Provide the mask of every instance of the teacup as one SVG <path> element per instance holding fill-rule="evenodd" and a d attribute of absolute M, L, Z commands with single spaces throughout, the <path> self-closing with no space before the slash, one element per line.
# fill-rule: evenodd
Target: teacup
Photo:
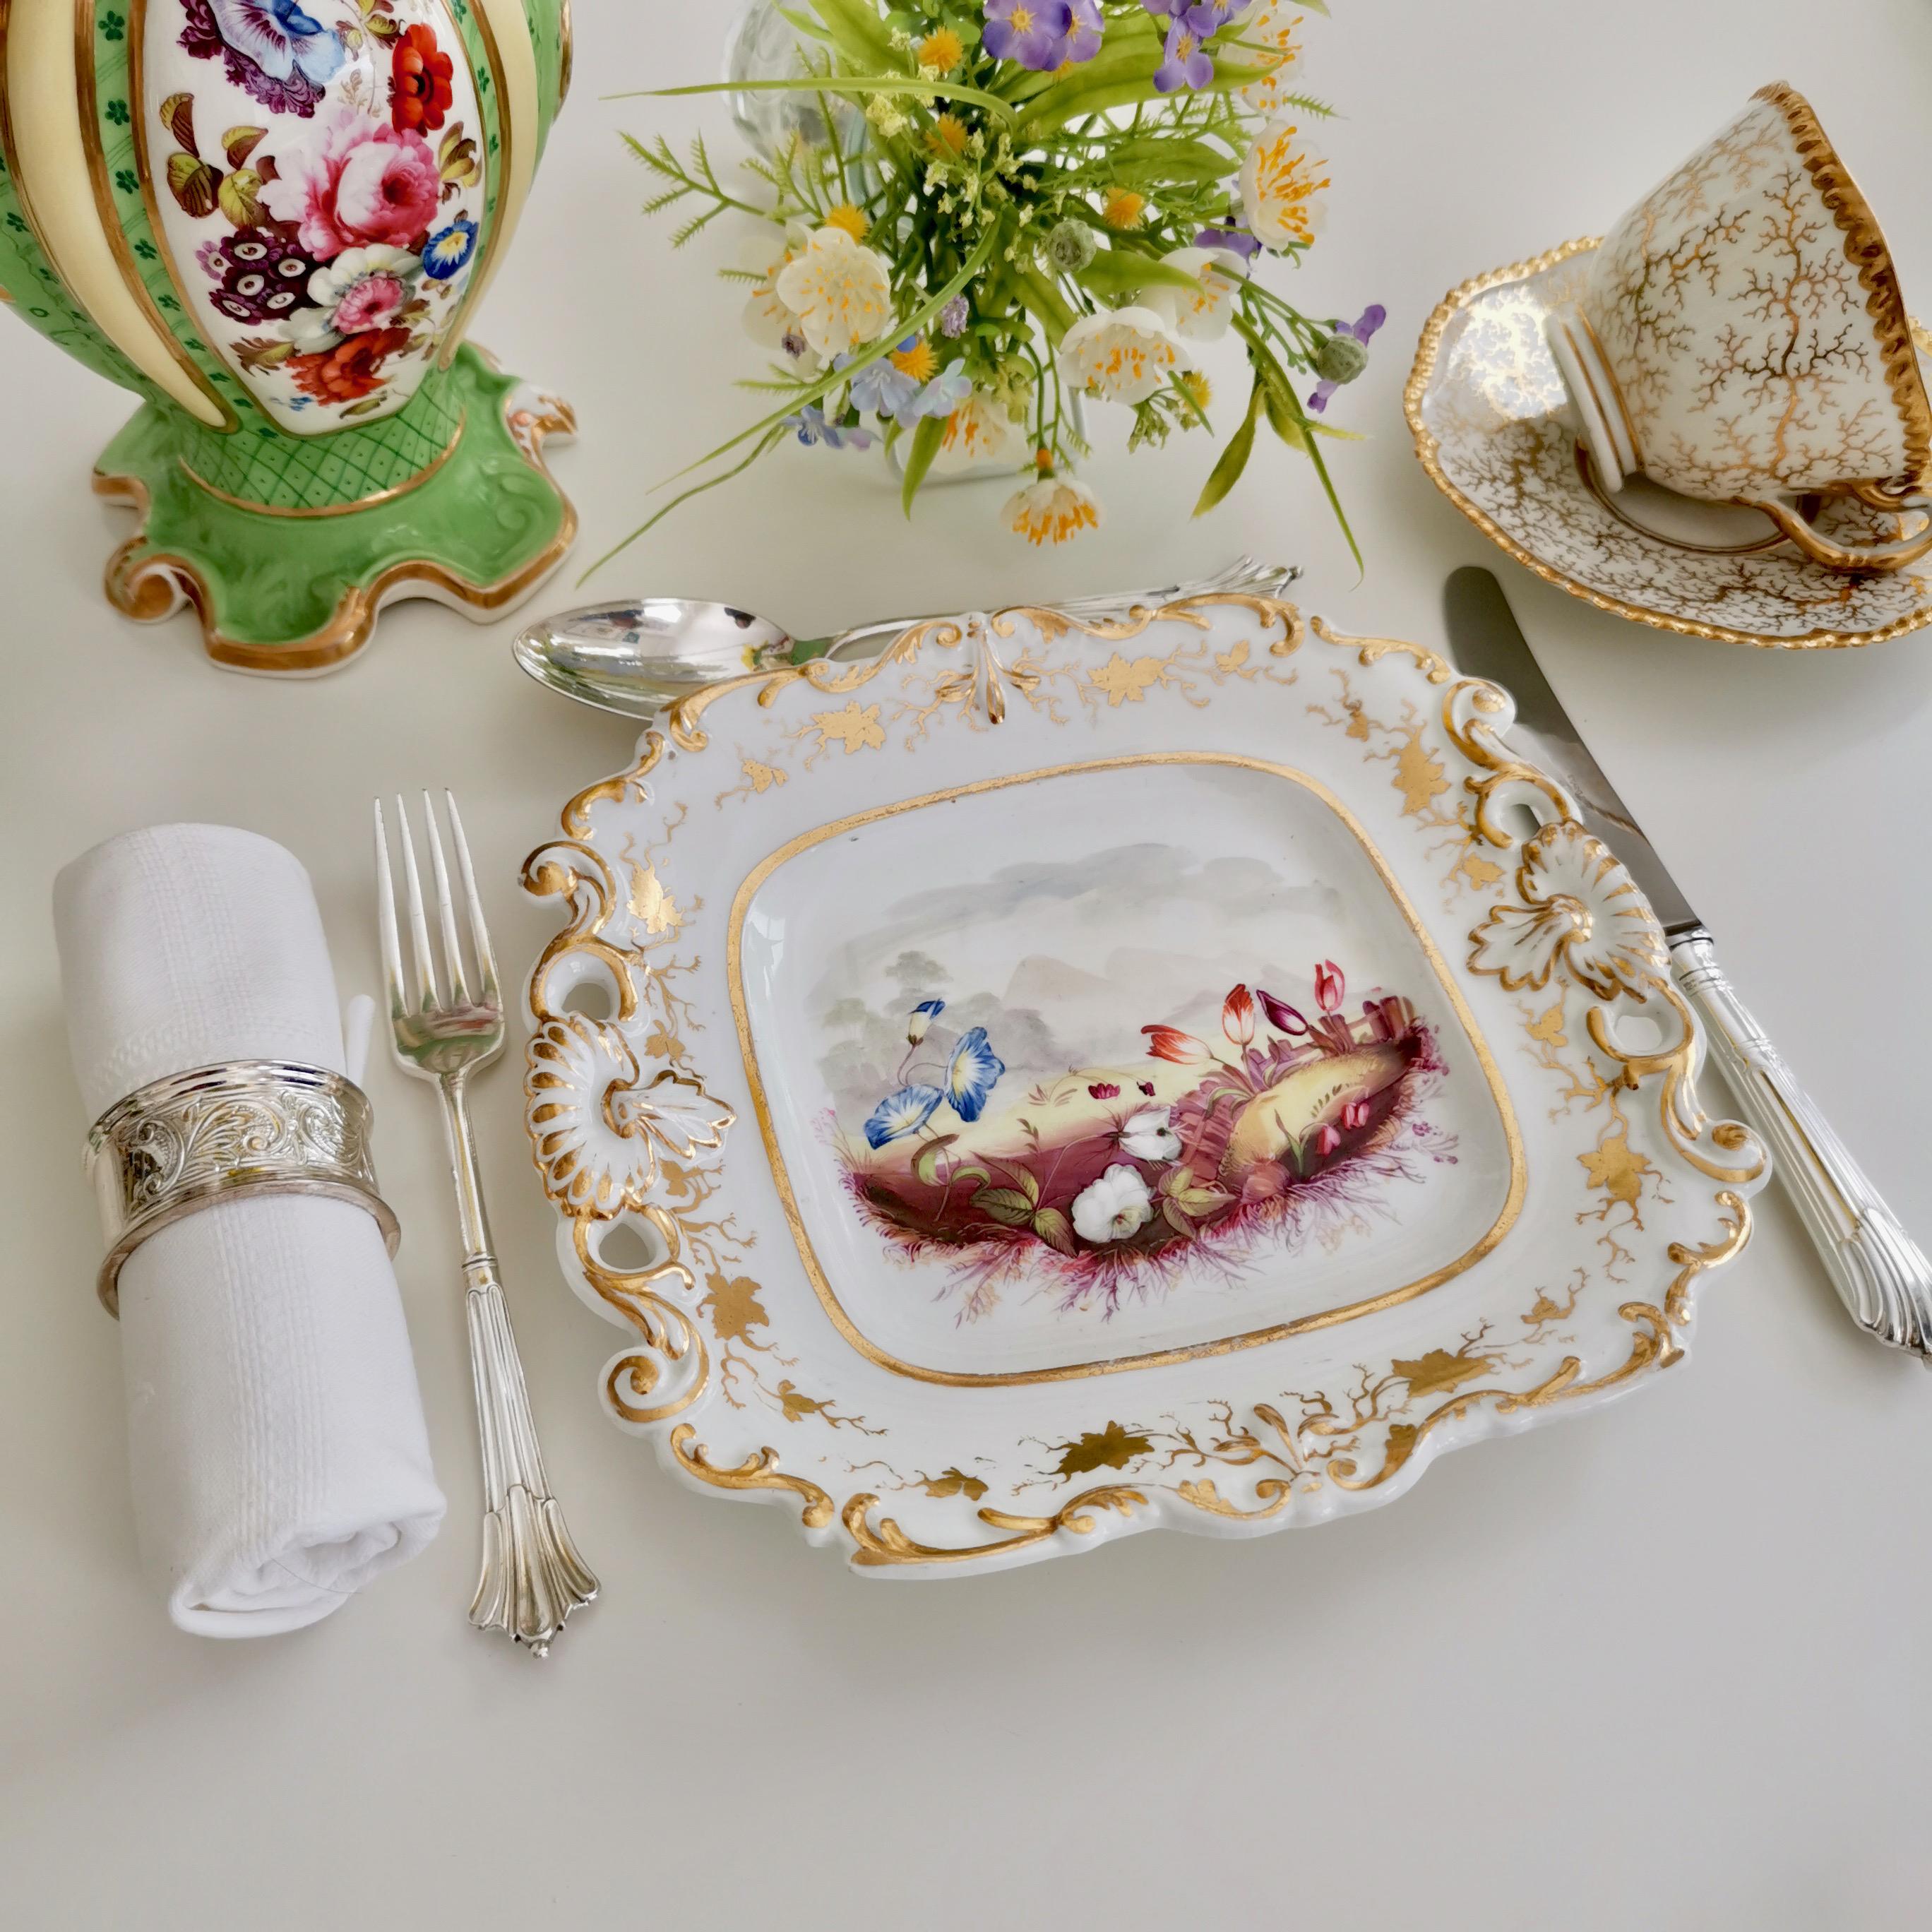
<path fill-rule="evenodd" d="M 1598 247 L 1582 298 L 1552 313 L 1546 331 L 1600 487 L 1613 492 L 1636 473 L 1684 496 L 1759 509 L 1812 560 L 1839 570 L 1894 570 L 1932 550 L 1932 416 L 1897 274 L 1868 206 L 1804 100 L 1786 84 L 1762 88 L 1742 113 L 1629 211 Z M 1849 495 L 1886 511 L 1924 513 L 1912 533 L 1863 548 L 1834 544 L 1812 520 L 1822 495 Z"/>

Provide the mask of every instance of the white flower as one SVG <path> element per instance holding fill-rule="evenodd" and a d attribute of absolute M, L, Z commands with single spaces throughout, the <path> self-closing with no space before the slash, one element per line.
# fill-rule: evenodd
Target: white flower
<path fill-rule="evenodd" d="M 1281 106 L 1290 88 L 1306 94 L 1310 88 L 1300 48 L 1294 33 L 1302 23 L 1302 16 L 1295 10 L 1295 0 L 1264 0 L 1260 9 L 1241 27 L 1242 58 L 1255 62 L 1256 43 L 1280 62 L 1263 79 L 1240 90 L 1244 100 L 1263 114 L 1272 114 Z"/>
<path fill-rule="evenodd" d="M 1128 1238 L 1151 1220 L 1154 1209 L 1148 1188 L 1136 1168 L 1124 1163 L 1113 1165 L 1075 1198 L 1071 1207 L 1071 1217 L 1077 1234 L 1096 1246 Z"/>
<path fill-rule="evenodd" d="M 1193 367 L 1191 355 L 1170 332 L 1162 316 L 1149 308 L 1131 307 L 1085 316 L 1065 334 L 1058 357 L 1062 374 L 1080 391 L 1100 399 L 1131 404 L 1141 402 L 1165 386 L 1170 374 Z"/>
<path fill-rule="evenodd" d="M 893 325 L 888 264 L 875 251 L 855 241 L 846 229 L 828 224 L 813 232 L 805 254 L 784 265 L 776 279 L 775 295 L 795 316 L 808 345 L 821 356 L 839 355 L 877 338 Z"/>
<path fill-rule="evenodd" d="M 310 275 L 307 291 L 315 307 L 297 309 L 285 319 L 285 332 L 301 352 L 323 351 L 336 346 L 346 335 L 391 326 L 397 314 L 414 293 L 424 267 L 419 255 L 392 244 L 372 244 L 345 249 Z"/>
<path fill-rule="evenodd" d="M 1098 528 L 1100 520 L 1100 506 L 1090 491 L 1074 478 L 1047 476 L 1016 493 L 1003 507 L 1000 519 L 1013 532 L 1024 536 L 1036 547 L 1048 540 L 1057 544 L 1069 540 L 1084 527 Z"/>
<path fill-rule="evenodd" d="M 988 392 L 976 389 L 951 412 L 932 468 L 941 473 L 960 470 L 976 463 L 998 460 L 1007 456 L 1017 440 L 1017 432 L 1004 406 Z"/>
<path fill-rule="evenodd" d="M 1200 286 L 1197 294 L 1171 285 L 1160 285 L 1148 291 L 1148 304 L 1161 315 L 1170 329 L 1181 337 L 1204 340 L 1218 340 L 1227 333 L 1234 308 L 1239 284 L 1246 270 L 1241 257 L 1232 251 L 1190 248 L 1178 250 L 1163 258 L 1167 264 L 1195 278 Z"/>
<path fill-rule="evenodd" d="M 1141 1109 L 1129 1119 L 1120 1132 L 1120 1144 L 1124 1151 L 1137 1158 L 1155 1161 L 1170 1161 L 1178 1158 L 1182 1150 L 1180 1138 L 1170 1126 L 1171 1109 L 1166 1107 L 1154 1107 Z"/>
<path fill-rule="evenodd" d="M 1241 166 L 1240 181 L 1242 206 L 1251 232 L 1265 244 L 1276 248 L 1311 243 L 1320 224 L 1322 208 L 1316 196 L 1329 184 L 1324 162 L 1314 159 L 1296 145 L 1298 128 L 1282 115 L 1268 124 L 1256 138 Z"/>
<path fill-rule="evenodd" d="M 787 224 L 782 242 L 776 248 L 770 230 L 754 238 L 746 245 L 741 266 L 758 277 L 745 306 L 743 324 L 753 340 L 768 349 L 782 348 L 785 332 L 797 327 L 797 316 L 777 296 L 776 285 L 779 275 L 788 264 L 803 254 L 808 246 L 812 230 L 800 221 Z"/>

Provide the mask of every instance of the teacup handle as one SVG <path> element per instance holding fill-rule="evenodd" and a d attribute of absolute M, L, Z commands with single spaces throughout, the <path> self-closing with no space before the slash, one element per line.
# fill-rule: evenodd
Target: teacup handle
<path fill-rule="evenodd" d="M 1736 500 L 1763 514 L 1810 560 L 1832 568 L 1846 571 L 1895 572 L 1932 552 L 1932 500 L 1918 495 L 1899 496 L 1861 489 L 1860 499 L 1897 512 L 1918 512 L 1925 516 L 1924 525 L 1916 533 L 1887 543 L 1864 546 L 1845 546 L 1828 539 L 1790 502 L 1774 496 L 1740 498 Z"/>

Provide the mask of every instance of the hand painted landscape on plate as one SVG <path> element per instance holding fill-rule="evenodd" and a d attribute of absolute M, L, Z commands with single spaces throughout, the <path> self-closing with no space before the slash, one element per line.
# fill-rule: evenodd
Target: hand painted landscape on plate
<path fill-rule="evenodd" d="M 1223 902 L 1166 933 L 1120 930 L 1157 896 L 1119 892 L 1137 867 L 1162 875 L 1164 903 L 1245 890 L 1278 910 L 1285 893 L 1310 914 L 1335 896 L 1322 886 L 1290 887 L 1256 861 L 1195 862 L 1169 848 L 1138 846 L 1098 856 L 1085 880 L 1055 867 L 1022 868 L 979 890 L 986 902 L 956 950 L 916 917 L 952 889 L 915 896 L 898 937 L 918 937 L 866 977 L 886 998 L 834 1000 L 824 1015 L 831 1046 L 820 1065 L 834 1101 L 826 1124 L 851 1204 L 896 1259 L 942 1264 L 941 1290 L 963 1322 L 988 1317 L 1014 1292 L 1050 1296 L 1064 1312 L 1112 1316 L 1126 1299 L 1166 1294 L 1200 1268 L 1215 1282 L 1238 1285 L 1271 1254 L 1293 1257 L 1312 1240 L 1328 1249 L 1398 1218 L 1400 1192 L 1435 1163 L 1455 1161 L 1455 1138 L 1426 1118 L 1426 1104 L 1447 1072 L 1432 1029 L 1401 991 L 1349 986 L 1350 961 L 1324 958 L 1294 970 L 1264 952 L 1236 984 L 1202 982 L 1248 918 Z M 1010 955 L 996 994 L 988 943 L 1030 904 L 1086 967 L 1049 951 Z M 879 954 L 879 933 L 854 939 L 851 957 Z"/>

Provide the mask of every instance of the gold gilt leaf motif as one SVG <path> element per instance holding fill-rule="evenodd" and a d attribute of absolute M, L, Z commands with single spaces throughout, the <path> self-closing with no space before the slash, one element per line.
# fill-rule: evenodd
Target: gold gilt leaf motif
<path fill-rule="evenodd" d="M 1110 706 L 1117 707 L 1124 701 L 1142 702 L 1148 689 L 1161 682 L 1162 661 L 1153 656 L 1143 656 L 1130 662 L 1115 652 L 1108 662 L 1090 674 L 1093 686 L 1107 698 Z"/>
<path fill-rule="evenodd" d="M 647 862 L 632 867 L 632 880 L 628 902 L 631 911 L 642 922 L 646 932 L 655 935 L 680 929 L 685 921 L 674 898 L 665 890 L 652 865 Z"/>
<path fill-rule="evenodd" d="M 1670 1244 L 1674 1274 L 1657 1300 L 1620 1301 L 1628 1352 L 1592 1375 L 1574 1354 L 1525 1385 L 1511 1385 L 1528 1361 L 1498 1343 L 1486 1322 L 1449 1347 L 1358 1370 L 1350 1388 L 1292 1394 L 1245 1410 L 1213 1402 L 1208 1426 L 1171 1417 L 1148 1428 L 1117 1421 L 1052 1444 L 1039 1481 L 1057 1485 L 1102 1469 L 1132 1477 L 1076 1493 L 1048 1514 L 1019 1514 L 982 1506 L 991 1487 L 959 1463 L 881 1485 L 973 1508 L 981 1533 L 957 1544 L 920 1542 L 883 1515 L 872 1490 L 837 1499 L 766 1446 L 735 1464 L 714 1465 L 688 1421 L 670 1429 L 670 1453 L 693 1479 L 726 1490 L 781 1492 L 796 1498 L 808 1531 L 842 1522 L 857 1566 L 973 1563 L 1135 1516 L 1160 1495 L 1210 1515 L 1256 1520 L 1280 1515 L 1297 1496 L 1323 1488 L 1371 1490 L 1419 1468 L 1432 1438 L 1482 1407 L 1504 1416 L 1612 1390 L 1679 1358 L 1698 1276 L 1740 1251 L 1750 1230 L 1748 1205 L 1728 1184 L 1755 1178 L 1762 1162 L 1744 1130 L 1704 1119 L 1689 1082 L 1694 1041 L 1687 1012 L 1666 982 L 1634 986 L 1606 974 L 1602 1004 L 1587 1010 L 1588 1046 L 1576 1059 L 1565 998 L 1522 1009 L 1533 1054 L 1573 1089 L 1557 1106 L 1604 1108 L 1606 1124 L 1585 1167 L 1583 1187 L 1610 1208 L 1631 1216 L 1664 1177 L 1630 1138 L 1626 1100 L 1652 1097 L 1671 1144 L 1695 1168 L 1720 1181 L 1715 1236 Z M 659 1179 L 670 1202 L 642 1210 L 663 1251 L 657 1263 L 629 1274 L 601 1267 L 589 1238 L 595 1215 L 573 1210 L 575 1251 L 587 1282 L 636 1328 L 640 1345 L 609 1371 L 605 1399 L 628 1421 L 668 1420 L 704 1390 L 713 1350 L 723 1366 L 715 1384 L 728 1403 L 745 1407 L 738 1382 L 791 1424 L 866 1429 L 787 1378 L 760 1379 L 772 1351 L 760 1285 L 737 1264 L 748 1239 L 717 1208 L 717 1176 L 665 1161 Z M 1480 722 L 1501 700 L 1419 646 L 1338 634 L 1274 601 L 1226 596 L 1138 612 L 1125 623 L 1077 626 L 1090 636 L 1126 638 L 1164 619 L 1199 627 L 1203 604 L 1239 603 L 1254 611 L 1275 660 L 1300 651 L 1311 634 L 1366 667 L 1393 652 L 1409 656 L 1431 683 L 1450 686 L 1442 712 L 1447 739 L 1477 770 L 1458 800 L 1420 714 L 1378 722 L 1342 682 L 1338 708 L 1313 707 L 1373 759 L 1388 760 L 1407 817 L 1447 854 L 1447 881 L 1455 892 L 1492 886 L 1519 843 L 1490 813 L 1491 796 L 1503 785 L 1540 790 L 1560 821 L 1571 817 L 1562 792 L 1510 758 Z M 650 921 L 617 893 L 610 868 L 591 844 L 598 805 L 640 795 L 668 740 L 651 732 L 634 771 L 580 794 L 565 810 L 565 838 L 526 862 L 526 887 L 569 904 L 571 922 L 540 958 L 530 994 L 534 1016 L 550 1020 L 550 974 L 572 954 L 610 968 L 622 1019 L 650 1025 L 652 1047 L 672 1049 L 696 1026 L 676 982 L 696 964 L 613 943 L 612 922 Z M 1117 652 L 1129 692 L 1118 699 L 1088 675 L 1021 663 L 1002 674 L 1006 686 L 1057 718 L 1059 701 L 1106 709 L 1160 688 L 1195 706 L 1210 700 L 1199 686 L 1246 678 L 1257 670 L 1245 640 L 1223 652 L 1178 646 L 1154 680 Z M 914 627 L 872 665 L 798 668 L 745 678 L 764 704 L 792 681 L 844 695 L 890 664 L 909 664 L 922 645 L 956 649 L 964 627 L 942 622 Z M 1683 1031 L 1655 1052 L 1626 1052 L 1616 1046 L 1608 1006 L 1628 998 L 1678 1015 Z M 820 750 L 854 734 L 848 751 L 875 748 L 895 722 L 854 699 L 804 728 Z M 1532 1343 L 1576 1311 L 1591 1277 L 1579 1268 L 1561 1295 L 1541 1286 L 1516 1322 Z M 698 720 L 718 690 L 686 700 L 667 722 L 672 740 L 688 752 L 706 742 Z M 748 796 L 785 782 L 778 766 L 740 758 Z M 1244 1472 L 1242 1498 L 1223 1496 L 1211 1469 Z M 970 716 L 956 676 L 940 704 Z M 988 628 L 1010 638 L 1014 614 L 1000 614 Z M 914 742 L 938 704 L 912 717 Z M 1574 987 L 1561 959 L 1552 977 Z"/>

